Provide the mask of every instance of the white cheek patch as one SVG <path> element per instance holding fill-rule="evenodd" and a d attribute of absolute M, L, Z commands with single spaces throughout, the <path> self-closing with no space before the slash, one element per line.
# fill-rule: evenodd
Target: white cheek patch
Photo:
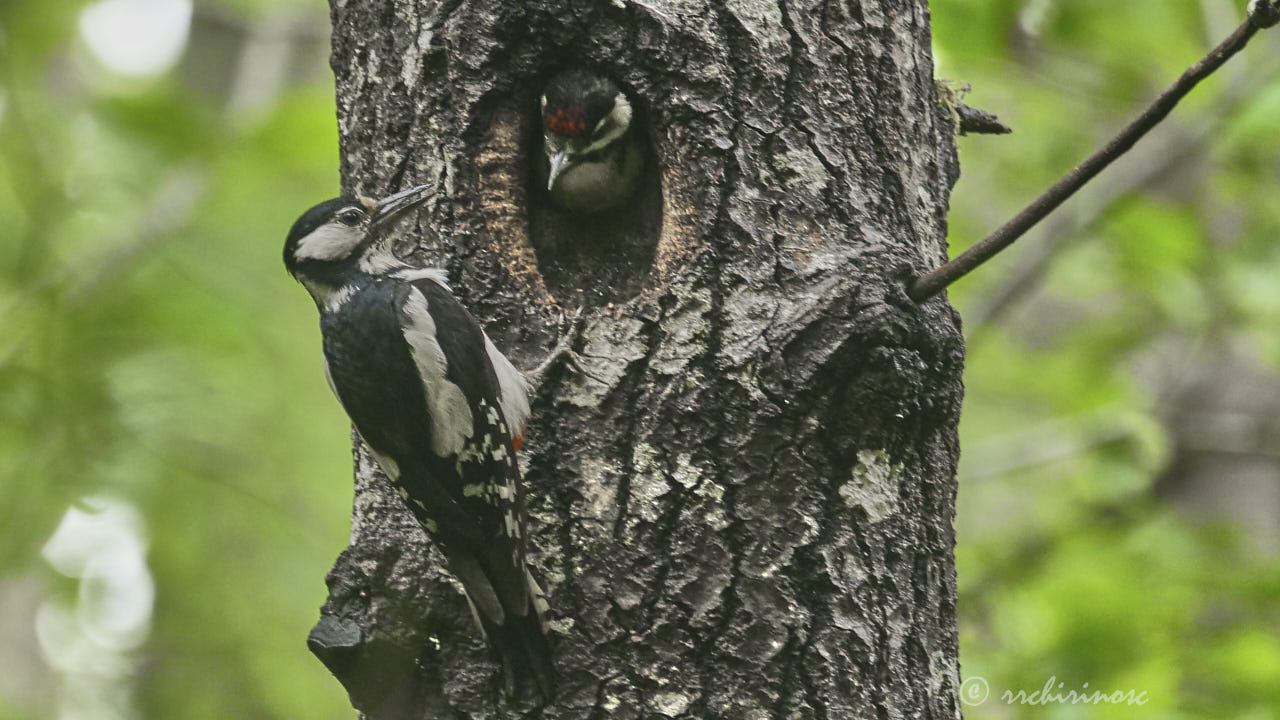
<path fill-rule="evenodd" d="M 609 132 L 597 138 L 593 138 L 590 143 L 580 148 L 576 147 L 571 148 L 571 154 L 578 156 L 586 155 L 594 152 L 610 144 L 625 132 L 625 128 L 619 128 L 615 126 L 610 128 Z"/>
<path fill-rule="evenodd" d="M 446 377 L 447 360 L 437 339 L 435 324 L 430 315 L 428 302 L 423 294 L 414 287 L 410 292 L 403 305 L 405 324 L 403 331 L 424 386 L 433 452 L 442 458 L 457 455 L 464 449 L 467 439 L 471 436 L 474 422 L 470 407 L 461 389 Z"/>
<path fill-rule="evenodd" d="M 362 233 L 357 229 L 331 222 L 318 228 L 300 240 L 294 252 L 295 260 L 306 260 L 332 261 L 349 257 L 359 245 L 362 239 Z"/>
<path fill-rule="evenodd" d="M 632 109 L 629 102 L 623 94 L 619 93 L 615 98 L 615 104 L 611 112 L 598 123 L 595 129 L 597 132 L 602 127 L 608 125 L 610 129 L 606 134 L 595 140 L 580 153 L 587 154 L 604 147 L 611 143 L 627 131 L 632 117 Z"/>
<path fill-rule="evenodd" d="M 629 127 L 632 117 L 632 107 L 624 94 L 618 93 L 615 97 L 614 102 L 614 106 L 610 113 L 597 124 L 597 129 L 607 121 L 611 121 L 614 126 L 623 130 Z"/>

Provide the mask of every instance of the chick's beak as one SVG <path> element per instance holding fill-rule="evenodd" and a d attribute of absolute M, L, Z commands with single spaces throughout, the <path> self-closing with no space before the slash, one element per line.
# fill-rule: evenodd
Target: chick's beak
<path fill-rule="evenodd" d="M 569 152 L 565 151 L 560 151 L 549 154 L 550 170 L 549 168 L 547 190 L 552 190 L 558 177 L 571 165 Z"/>
<path fill-rule="evenodd" d="M 377 201 L 373 214 L 373 225 L 380 228 L 385 227 L 402 216 L 411 209 L 416 207 L 432 196 L 430 185 L 424 184 L 385 197 Z"/>

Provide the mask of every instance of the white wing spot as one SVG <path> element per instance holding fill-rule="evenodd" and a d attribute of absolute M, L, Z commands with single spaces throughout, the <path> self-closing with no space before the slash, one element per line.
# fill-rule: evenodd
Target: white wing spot
<path fill-rule="evenodd" d="M 498 379 L 500 405 L 507 426 L 518 431 L 522 431 L 530 414 L 530 410 L 528 398 L 529 386 L 525 378 L 495 346 L 486 334 L 484 338 L 487 355 Z"/>
<path fill-rule="evenodd" d="M 466 398 L 461 389 L 446 377 L 447 360 L 437 339 L 435 324 L 430 315 L 427 299 L 418 289 L 412 288 L 404 303 L 407 324 L 403 329 L 405 339 L 413 351 L 412 355 L 424 385 L 428 414 L 431 425 L 432 449 L 438 456 L 445 457 L 460 454 L 472 432 L 473 416 Z"/>

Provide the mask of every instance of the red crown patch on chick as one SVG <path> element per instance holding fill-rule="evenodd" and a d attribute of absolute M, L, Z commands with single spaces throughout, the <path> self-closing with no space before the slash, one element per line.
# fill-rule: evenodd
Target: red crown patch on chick
<path fill-rule="evenodd" d="M 544 118 L 545 127 L 558 134 L 568 137 L 578 137 L 584 135 L 587 129 L 583 109 L 575 107 L 547 108 Z"/>

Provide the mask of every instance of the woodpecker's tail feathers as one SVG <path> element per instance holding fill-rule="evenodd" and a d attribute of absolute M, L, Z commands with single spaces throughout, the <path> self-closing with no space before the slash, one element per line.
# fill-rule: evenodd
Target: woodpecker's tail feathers
<path fill-rule="evenodd" d="M 506 688 L 509 694 L 515 696 L 522 680 L 532 681 L 545 702 L 550 704 L 555 694 L 555 677 L 550 644 L 547 635 L 549 606 L 542 591 L 526 567 L 520 573 L 513 567 L 507 572 L 491 573 L 474 555 L 458 552 L 447 552 L 451 569 L 463 584 L 473 617 L 503 669 Z M 517 571 L 521 574 L 518 585 L 510 581 Z"/>
<path fill-rule="evenodd" d="M 545 704 L 552 702 L 555 695 L 555 677 L 549 640 L 543 631 L 541 619 L 533 612 L 520 616 L 508 615 L 506 622 L 501 625 L 491 624 L 482 614 L 481 625 L 491 647 L 502 665 L 507 689 L 510 694 L 516 695 L 521 682 L 532 681 Z"/>

